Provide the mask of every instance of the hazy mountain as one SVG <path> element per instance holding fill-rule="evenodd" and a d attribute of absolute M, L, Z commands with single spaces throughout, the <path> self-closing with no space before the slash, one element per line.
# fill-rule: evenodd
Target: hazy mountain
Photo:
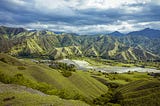
<path fill-rule="evenodd" d="M 131 32 L 126 35 L 131 35 L 140 36 L 138 35 L 143 36 L 144 36 L 152 38 L 160 38 L 160 30 L 150 29 L 151 28 L 146 28 L 146 29 L 138 31 Z"/>
<path fill-rule="evenodd" d="M 125 34 L 118 32 L 120 31 L 116 31 L 108 34 L 109 35 L 117 36 L 121 36 L 125 35 Z"/>

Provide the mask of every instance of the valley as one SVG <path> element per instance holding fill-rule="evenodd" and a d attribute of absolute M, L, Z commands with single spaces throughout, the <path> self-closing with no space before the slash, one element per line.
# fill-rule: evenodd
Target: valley
<path fill-rule="evenodd" d="M 156 36 L 158 38 L 151 38 L 143 36 L 127 35 L 117 36 L 118 32 L 112 34 L 116 35 L 76 35 L 67 33 L 59 34 L 49 31 L 29 31 L 22 28 L 13 28 L 1 26 L 0 29 L 0 105 L 17 105 L 15 106 L 28 105 L 32 106 L 41 105 L 72 106 L 138 106 L 136 105 L 145 106 L 156 106 L 160 105 L 159 99 L 160 77 L 160 65 L 159 58 L 160 60 L 159 44 L 160 38 Z M 147 29 L 142 31 L 147 31 L 152 29 Z"/>
<path fill-rule="evenodd" d="M 40 60 L 39 59 L 40 63 L 34 62 L 38 60 L 36 60 L 24 59 L 18 59 L 5 54 L 0 54 L 0 86 L 1 84 L 0 91 L 0 103 L 4 105 L 12 104 L 13 105 L 40 105 L 44 104 L 46 105 L 71 106 L 75 106 L 82 105 L 80 106 L 95 105 L 108 105 L 123 106 L 127 104 L 129 106 L 133 102 L 132 99 L 137 102 L 134 102 L 135 105 L 140 104 L 149 105 L 144 102 L 142 103 L 138 97 L 144 98 L 148 101 L 150 101 L 150 104 L 154 104 L 154 101 L 150 99 L 150 97 L 155 98 L 158 100 L 157 96 L 159 95 L 158 90 L 160 83 L 159 78 L 160 78 L 158 73 L 154 72 L 155 74 L 147 72 L 141 72 L 141 69 L 138 73 L 138 70 L 134 71 L 120 72 L 126 68 L 131 69 L 137 69 L 137 67 L 124 67 L 99 65 L 102 63 L 97 64 L 97 66 L 93 66 L 88 62 L 84 60 L 73 60 L 65 59 L 56 61 L 54 66 L 49 66 L 48 63 L 52 60 Z M 95 69 L 101 67 L 102 67 L 106 69 L 112 69 L 111 72 L 104 72 Z M 72 64 L 75 63 L 75 66 L 78 65 L 80 69 L 75 69 Z M 133 98 L 130 93 L 134 93 L 132 95 L 136 96 L 136 98 Z M 123 93 L 125 89 L 130 92 Z M 118 72 L 115 72 L 116 68 L 119 68 Z M 148 93 L 144 95 L 143 92 L 147 91 Z M 151 94 L 148 92 L 157 92 L 156 94 L 152 93 Z M 119 97 L 119 95 L 123 96 L 123 99 Z M 143 71 L 148 69 L 143 68 Z M 94 69 L 89 69 L 94 67 Z M 136 84 L 136 88 L 135 86 L 134 82 Z M 91 64 L 95 64 L 94 62 Z M 33 98 L 35 99 L 28 99 Z"/>
<path fill-rule="evenodd" d="M 160 106 L 160 0 L 0 0 L 0 106 Z"/>
<path fill-rule="evenodd" d="M 68 64 L 68 65 L 73 64 L 77 67 L 78 70 L 92 70 L 108 73 L 115 73 L 113 72 L 121 73 L 130 72 L 128 71 L 135 72 L 133 71 L 142 72 L 147 72 L 151 73 L 152 72 L 156 73 L 160 73 L 160 70 L 158 70 L 155 68 L 145 68 L 133 66 L 129 67 L 112 66 L 102 65 L 97 65 L 99 66 L 89 64 L 87 61 L 81 60 L 76 60 L 65 59 L 61 60 L 58 60 L 58 62 L 60 62 Z"/>

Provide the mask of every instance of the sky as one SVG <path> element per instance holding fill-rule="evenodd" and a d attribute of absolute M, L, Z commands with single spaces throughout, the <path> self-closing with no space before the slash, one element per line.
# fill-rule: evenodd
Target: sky
<path fill-rule="evenodd" d="M 65 32 L 83 34 L 105 33 L 109 33 L 115 31 L 119 31 L 123 33 L 139 30 L 146 28 L 160 29 L 160 0 L 0 0 L 0 25 L 6 26 L 17 27 L 23 27 L 27 29 L 45 30 L 49 30 L 61 32 Z"/>

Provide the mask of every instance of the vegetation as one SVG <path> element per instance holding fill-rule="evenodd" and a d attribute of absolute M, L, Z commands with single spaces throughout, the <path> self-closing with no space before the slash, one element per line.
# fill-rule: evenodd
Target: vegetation
<path fill-rule="evenodd" d="M 49 31 L 28 31 L 22 28 L 10 28 L 1 26 L 0 29 L 0 53 L 0 64 L 0 105 L 48 105 L 64 105 L 69 106 L 80 105 L 84 106 L 88 104 L 92 105 L 109 106 L 160 106 L 160 73 L 151 73 L 129 72 L 118 74 L 120 73 L 111 73 L 97 72 L 93 70 L 87 71 L 76 71 L 75 65 L 68 65 L 64 63 L 53 62 L 49 67 L 47 65 L 39 63 L 34 63 L 29 60 L 24 58 L 52 59 L 53 60 L 66 58 L 83 59 L 91 64 L 91 65 L 99 67 L 108 65 L 111 66 L 132 67 L 136 66 L 144 68 L 153 68 L 160 69 L 160 55 L 159 46 L 160 39 L 156 38 L 140 36 L 131 36 L 129 35 L 120 37 L 99 35 L 91 36 L 87 35 L 79 36 L 75 36 L 71 34 L 55 34 Z M 13 56 L 17 57 L 22 59 L 13 58 Z M 11 56 L 7 55 L 8 54 L 13 55 Z"/>
<path fill-rule="evenodd" d="M 17 59 L 12 57 L 4 54 L 0 54 L 0 58 L 4 58 L 5 62 L 0 61 L 0 82 L 2 82 L 6 84 L 12 84 L 21 85 L 34 89 L 38 90 L 46 94 L 51 95 L 56 95 L 62 98 L 72 100 L 81 100 L 91 104 L 93 99 L 108 91 L 108 87 L 104 85 L 95 79 L 90 76 L 90 73 L 81 71 L 75 71 L 73 66 L 72 65 L 70 66 L 62 65 L 61 69 L 59 69 L 60 67 L 56 69 L 51 68 L 43 64 L 39 64 L 33 63 L 30 60 L 26 59 L 27 60 Z M 63 69 L 67 69 L 67 71 L 72 73 L 72 75 L 68 77 L 64 77 L 62 74 L 62 70 L 65 70 Z"/>
<path fill-rule="evenodd" d="M 64 77 L 68 77 L 72 75 L 73 74 L 71 73 L 76 71 L 76 67 L 72 64 L 68 65 L 65 63 L 57 62 L 55 62 L 50 65 L 48 66 L 54 69 L 55 69 L 61 70 L 61 72 Z"/>
<path fill-rule="evenodd" d="M 54 95 L 47 95 L 34 89 L 26 88 L 26 87 L 13 84 L 4 84 L 0 83 L 0 92 L 1 90 L 0 95 L 0 105 L 4 106 L 8 105 L 12 105 L 14 106 L 14 105 L 18 106 L 27 105 L 31 106 L 40 105 L 49 105 L 64 106 L 62 105 L 69 106 L 77 106 L 81 105 L 82 106 L 88 106 L 87 104 L 81 101 L 75 100 L 68 100 L 62 99 Z"/>
<path fill-rule="evenodd" d="M 159 43 L 160 39 L 158 38 L 148 38 L 144 36 L 122 36 L 118 37 L 114 36 L 100 35 L 91 36 L 87 35 L 81 36 L 75 36 L 71 34 L 54 34 L 53 32 L 45 31 L 38 31 L 32 32 L 25 30 L 22 27 L 21 29 L 17 28 L 11 28 L 3 27 L 3 25 L 0 29 L 1 40 L 2 40 L 0 44 L 0 51 L 8 53 L 14 56 L 31 57 L 39 57 L 44 58 L 56 59 L 75 56 L 81 57 L 85 56 L 86 57 L 96 57 L 106 59 L 114 60 L 118 60 L 143 61 L 159 61 L 160 59 L 160 52 L 158 51 L 160 46 Z M 155 46 L 152 45 L 157 45 Z"/>

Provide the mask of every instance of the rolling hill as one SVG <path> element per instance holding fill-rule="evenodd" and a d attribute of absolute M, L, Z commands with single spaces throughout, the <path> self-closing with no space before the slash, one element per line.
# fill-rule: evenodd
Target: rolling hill
<path fill-rule="evenodd" d="M 18 59 L 7 55 L 5 54 L 0 54 L 0 82 L 1 82 L 5 84 L 13 84 L 13 85 L 1 85 L 5 87 L 3 87 L 0 93 L 0 96 L 4 98 L 8 98 L 7 93 L 5 89 L 7 89 L 12 92 L 11 93 L 10 95 L 14 95 L 15 92 L 17 92 L 18 93 L 16 97 L 24 101 L 25 98 L 36 97 L 35 101 L 40 101 L 42 97 L 38 94 L 44 94 L 40 93 L 42 92 L 49 95 L 56 95 L 62 98 L 66 99 L 81 100 L 85 101 L 89 103 L 95 98 L 100 95 L 108 91 L 108 87 L 102 84 L 102 83 L 91 77 L 89 73 L 87 73 L 80 71 L 72 72 L 72 75 L 68 77 L 63 76 L 61 72 L 61 70 L 55 69 L 53 69 L 43 64 L 38 64 L 31 62 L 31 60 Z M 46 101 L 47 100 L 49 104 L 53 97 L 53 103 L 54 101 L 54 97 L 57 102 L 56 97 L 58 100 L 58 97 L 50 96 L 52 97 L 46 97 Z M 27 91 L 32 91 L 36 93 L 36 95 L 34 95 Z M 28 87 L 24 91 L 24 87 L 22 87 L 18 86 L 19 85 Z M 25 93 L 27 97 L 22 97 L 23 93 Z M 14 83 L 15 84 L 18 85 L 15 87 Z M 17 90 L 18 91 L 13 91 L 15 90 L 13 89 Z M 38 93 L 38 91 L 42 91 L 40 92 Z M 37 99 L 40 98 L 40 100 Z M 19 102 L 22 103 L 22 101 Z M 34 104 L 33 100 L 31 103 L 33 102 Z M 65 99 L 64 102 L 65 104 Z"/>
<path fill-rule="evenodd" d="M 137 105 L 142 106 L 156 106 L 160 105 L 160 98 L 159 100 L 160 94 L 160 83 L 159 81 L 149 80 L 151 81 L 140 80 L 138 81 L 136 81 L 128 84 L 123 87 L 122 87 L 118 89 L 117 88 L 117 92 L 121 92 L 119 93 L 123 95 L 122 96 L 120 103 L 123 106 L 139 106 Z"/>

